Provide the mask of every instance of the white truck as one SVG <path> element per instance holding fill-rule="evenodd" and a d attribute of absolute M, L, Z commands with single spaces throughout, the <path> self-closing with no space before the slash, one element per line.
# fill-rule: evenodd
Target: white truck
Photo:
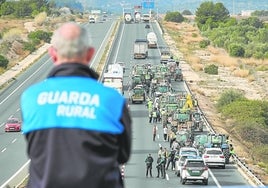
<path fill-rule="evenodd" d="M 126 24 L 128 24 L 132 22 L 132 18 L 131 13 L 124 13 L 124 20 Z"/>
<path fill-rule="evenodd" d="M 123 95 L 124 94 L 123 89 L 123 82 L 122 78 L 115 76 L 114 74 L 106 73 L 106 75 L 104 75 L 103 82 L 104 85 L 110 87 L 114 88 L 115 89 L 121 94 Z"/>
<path fill-rule="evenodd" d="M 89 23 L 96 23 L 96 16 L 92 15 L 90 15 L 89 18 Z"/>
<path fill-rule="evenodd" d="M 111 87 L 115 89 L 121 94 L 123 94 L 123 67 L 119 64 L 115 63 L 115 64 L 108 65 L 108 71 L 104 73 L 103 78 L 103 84 L 106 86 Z"/>
<path fill-rule="evenodd" d="M 146 59 L 148 56 L 148 47 L 147 40 L 145 39 L 136 39 L 134 43 L 134 59 Z"/>
<path fill-rule="evenodd" d="M 134 16 L 135 14 L 134 18 L 136 23 L 139 23 L 141 20 L 141 13 L 139 12 L 135 12 Z"/>
<path fill-rule="evenodd" d="M 157 48 L 157 37 L 155 33 L 153 32 L 149 32 L 147 35 L 148 48 Z"/>
<path fill-rule="evenodd" d="M 107 73 L 113 74 L 118 76 L 116 77 L 122 77 L 123 79 L 123 74 L 124 72 L 123 67 L 122 65 L 118 63 L 116 63 L 108 65 L 108 69 Z"/>
<path fill-rule="evenodd" d="M 142 18 L 144 22 L 149 22 L 150 20 L 150 14 L 143 14 L 143 17 Z"/>

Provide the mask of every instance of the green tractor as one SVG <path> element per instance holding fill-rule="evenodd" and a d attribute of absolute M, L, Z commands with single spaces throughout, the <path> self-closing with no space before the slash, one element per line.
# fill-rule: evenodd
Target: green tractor
<path fill-rule="evenodd" d="M 199 135 L 194 135 L 193 142 L 193 146 L 198 149 L 200 154 L 201 154 L 203 153 L 205 144 L 208 142 L 208 135 L 206 134 L 197 134 Z"/>
<path fill-rule="evenodd" d="M 181 68 L 176 68 L 174 74 L 174 80 L 177 81 L 178 80 L 179 81 L 183 81 L 183 74 Z"/>
<path fill-rule="evenodd" d="M 189 147 L 191 144 L 191 135 L 188 131 L 184 130 L 179 130 L 181 131 L 177 131 L 176 134 L 176 140 L 179 144 L 181 147 Z"/>
<path fill-rule="evenodd" d="M 132 90 L 135 86 L 139 85 L 143 85 L 143 83 L 141 75 L 135 75 L 132 77 L 131 88 Z"/>
<path fill-rule="evenodd" d="M 178 110 L 176 116 L 177 114 L 177 120 L 179 124 L 183 124 L 188 122 L 189 120 L 190 122 L 190 116 L 191 112 L 190 109 L 180 109 Z"/>
<path fill-rule="evenodd" d="M 195 110 L 192 114 L 192 125 L 191 127 L 192 131 L 196 131 L 197 130 L 201 132 L 203 132 L 203 129 L 204 123 L 202 119 L 202 114 L 200 112 L 196 111 Z"/>
<path fill-rule="evenodd" d="M 145 92 L 144 88 L 140 85 L 138 85 L 134 87 L 131 92 L 132 93 L 130 97 L 131 102 L 134 103 L 143 103 L 146 99 Z"/>

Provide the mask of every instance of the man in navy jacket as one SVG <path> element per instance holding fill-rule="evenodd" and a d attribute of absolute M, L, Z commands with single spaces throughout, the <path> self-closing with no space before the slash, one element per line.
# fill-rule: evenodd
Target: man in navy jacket
<path fill-rule="evenodd" d="M 89 35 L 86 29 L 75 23 L 70 22 L 64 24 L 54 32 L 51 41 L 52 45 L 49 52 L 55 65 L 49 74 L 47 79 L 28 88 L 21 96 L 21 106 L 23 125 L 23 129 L 27 142 L 27 151 L 31 161 L 29 170 L 30 174 L 27 188 L 120 188 L 124 187 L 121 176 L 119 165 L 127 162 L 130 156 L 131 146 L 131 119 L 125 98 L 114 89 L 106 87 L 98 81 L 98 76 L 88 65 L 94 53 L 94 48 L 90 47 Z"/>

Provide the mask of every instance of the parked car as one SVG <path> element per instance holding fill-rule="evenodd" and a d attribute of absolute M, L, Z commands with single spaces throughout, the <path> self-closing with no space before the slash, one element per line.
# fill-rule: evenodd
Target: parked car
<path fill-rule="evenodd" d="M 148 25 L 147 23 L 145 26 L 146 29 L 149 29 L 150 27 L 149 23 Z"/>
<path fill-rule="evenodd" d="M 202 157 L 205 162 L 209 167 L 212 166 L 220 167 L 224 169 L 225 167 L 225 157 L 221 149 L 219 148 L 205 148 Z"/>
<path fill-rule="evenodd" d="M 21 130 L 21 123 L 19 119 L 17 118 L 11 117 L 13 118 L 9 118 L 6 123 L 5 126 L 5 132 L 20 132 Z"/>
<path fill-rule="evenodd" d="M 185 155 L 200 156 L 199 152 L 196 148 L 192 147 L 181 147 L 179 151 L 179 155 L 178 153 L 179 156 L 184 155 Z"/>
<path fill-rule="evenodd" d="M 188 181 L 195 181 L 193 182 L 199 181 L 203 182 L 204 185 L 208 185 L 208 181 L 209 175 L 208 168 L 206 164 L 202 158 L 198 158 L 194 159 L 186 159 L 182 168 L 181 173 L 181 183 L 184 184 Z"/>
<path fill-rule="evenodd" d="M 196 158 L 196 156 L 188 155 L 184 155 L 180 156 L 177 160 L 176 158 L 175 165 L 175 174 L 179 177 L 181 175 L 181 171 L 183 166 L 186 159 L 192 158 Z"/>

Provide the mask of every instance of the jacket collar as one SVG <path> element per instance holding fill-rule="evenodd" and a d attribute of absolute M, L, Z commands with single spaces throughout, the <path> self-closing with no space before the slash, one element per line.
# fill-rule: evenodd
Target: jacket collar
<path fill-rule="evenodd" d="M 49 77 L 67 76 L 75 76 L 90 77 L 96 79 L 100 78 L 99 77 L 98 73 L 97 73 L 92 69 L 85 65 L 78 63 L 63 63 L 63 64 L 56 66 L 52 69 L 48 76 Z"/>

